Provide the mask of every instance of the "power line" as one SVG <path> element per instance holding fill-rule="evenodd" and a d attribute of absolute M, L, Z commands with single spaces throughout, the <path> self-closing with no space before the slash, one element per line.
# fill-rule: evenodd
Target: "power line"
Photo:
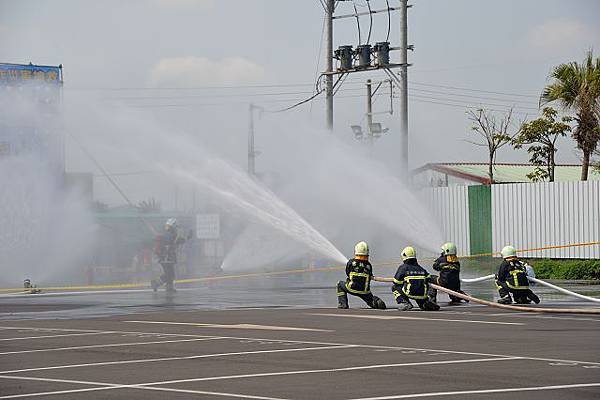
<path fill-rule="evenodd" d="M 487 93 L 501 95 L 509 96 L 524 97 L 539 98 L 539 96 L 522 94 L 502 92 L 485 90 L 460 87 L 451 86 L 434 84 L 424 83 L 411 81 L 410 84 L 419 86 L 423 86 L 436 87 L 456 90 L 460 90 L 474 92 Z"/>
<path fill-rule="evenodd" d="M 432 90 L 423 89 L 419 89 L 413 88 L 410 92 L 437 94 L 459 97 L 464 97 L 478 99 L 487 100 L 502 101 L 514 103 L 518 103 L 530 105 L 535 104 L 530 101 L 517 100 L 505 99 L 497 97 L 480 96 L 467 94 L 456 94 L 447 92 Z"/>

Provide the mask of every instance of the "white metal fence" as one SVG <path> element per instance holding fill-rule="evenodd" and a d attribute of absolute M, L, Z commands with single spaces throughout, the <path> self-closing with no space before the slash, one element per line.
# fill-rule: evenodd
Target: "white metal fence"
<path fill-rule="evenodd" d="M 595 242 L 600 242 L 600 181 L 589 181 L 587 182 L 566 182 L 496 185 L 492 186 L 492 235 L 493 247 L 496 251 L 508 243 L 519 249 L 530 249 L 553 246 Z M 571 258 L 600 259 L 600 245 L 542 250 L 524 253 L 531 257 Z"/>
<path fill-rule="evenodd" d="M 600 181 L 576 182 L 528 183 L 493 185 L 491 189 L 491 223 L 492 251 L 498 251 L 509 243 L 518 249 L 528 249 L 596 242 L 600 242 Z M 469 209 L 476 206 L 469 204 L 468 185 L 428 189 L 431 208 L 441 226 L 446 240 L 456 242 L 460 255 L 470 254 L 470 225 L 479 222 L 469 220 Z M 522 255 L 532 257 L 600 259 L 600 244 L 591 246 L 576 246 L 527 252 Z"/>
<path fill-rule="evenodd" d="M 429 189 L 430 193 L 429 197 L 432 210 L 437 220 L 440 223 L 445 240 L 453 242 L 457 245 L 459 255 L 470 255 L 469 214 L 468 186 L 452 186 Z"/>

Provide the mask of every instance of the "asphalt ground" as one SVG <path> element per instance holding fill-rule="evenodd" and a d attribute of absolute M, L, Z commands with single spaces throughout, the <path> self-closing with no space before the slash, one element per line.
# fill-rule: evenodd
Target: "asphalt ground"
<path fill-rule="evenodd" d="M 369 310 L 357 299 L 351 299 L 352 310 L 336 310 L 334 289 L 308 280 L 280 280 L 278 284 L 229 284 L 180 289 L 174 296 L 149 291 L 76 293 L 0 297 L 0 398 L 117 399 L 186 399 L 190 398 L 305 399 L 401 399 L 406 398 L 503 399 L 600 399 L 600 315 L 546 315 L 511 312 L 475 305 L 444 307 L 445 298 L 440 295 L 441 312 Z M 590 307 L 594 305 L 553 298 L 549 293 L 542 293 L 543 304 L 554 307 Z M 486 285 L 469 289 L 488 298 L 494 293 Z M 377 286 L 374 291 L 390 303 L 389 287 Z"/>

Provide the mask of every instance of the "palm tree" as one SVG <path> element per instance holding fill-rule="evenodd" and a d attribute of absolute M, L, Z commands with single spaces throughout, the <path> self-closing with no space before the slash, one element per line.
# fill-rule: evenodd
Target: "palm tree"
<path fill-rule="evenodd" d="M 591 154 L 596 148 L 600 140 L 600 130 L 597 129 L 600 124 L 600 58 L 593 59 L 592 51 L 589 51 L 583 63 L 572 62 L 555 67 L 550 76 L 554 81 L 545 87 L 540 99 L 540 105 L 555 101 L 559 102 L 564 109 L 574 111 L 575 115 L 576 126 L 572 135 L 577 143 L 577 147 L 583 152 L 583 158 L 581 180 L 587 180 Z"/>

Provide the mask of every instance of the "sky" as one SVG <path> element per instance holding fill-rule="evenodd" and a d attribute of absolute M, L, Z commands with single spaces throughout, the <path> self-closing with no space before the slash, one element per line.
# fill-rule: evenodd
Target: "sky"
<path fill-rule="evenodd" d="M 311 96 L 318 72 L 324 70 L 323 13 L 319 0 L 117 0 L 90 1 L 72 0 L 0 0 L 0 62 L 64 65 L 64 97 L 74 99 L 84 95 L 103 103 L 144 110 L 168 126 L 185 128 L 221 123 L 226 134 L 218 138 L 222 153 L 243 166 L 248 103 L 252 102 L 270 110 L 280 109 Z M 415 168 L 429 162 L 482 162 L 488 157 L 483 150 L 467 142 L 474 138 L 466 112 L 468 108 L 491 108 L 501 113 L 514 105 L 516 119 L 535 118 L 539 96 L 553 65 L 583 59 L 588 49 L 600 49 L 600 2 L 589 0 L 510 0 L 502 1 L 462 0 L 414 0 L 409 11 L 409 41 L 416 49 L 409 54 L 410 103 L 409 107 L 410 165 Z M 351 125 L 365 123 L 365 79 L 383 80 L 382 73 L 357 73 L 349 77 L 338 91 L 335 106 L 335 129 L 338 136 L 352 141 Z M 391 129 L 375 145 L 372 154 L 393 166 L 397 163 L 400 150 L 398 113 L 384 113 L 398 107 L 398 100 L 389 101 L 390 87 L 382 84 L 374 103 L 375 120 Z M 318 129 L 324 126 L 324 101 L 319 98 L 288 113 L 295 119 L 304 119 Z M 356 20 L 348 19 L 335 22 L 334 46 L 358 43 Z M 389 19 L 385 12 L 374 17 L 370 43 L 386 40 Z M 557 159 L 564 164 L 579 162 L 571 140 L 563 139 Z M 506 147 L 499 153 L 498 162 L 526 162 L 527 154 Z M 398 13 L 392 13 L 389 29 L 391 46 L 398 44 Z M 81 156 L 71 155 L 67 163 L 73 171 L 90 168 Z M 339 2 L 337 14 L 353 13 L 353 2 Z M 362 42 L 368 35 L 370 20 L 366 16 L 360 19 Z M 386 0 L 370 0 L 373 9 L 385 9 Z M 358 11 L 366 10 L 366 0 L 355 0 Z M 257 124 L 257 141 L 260 148 L 260 120 Z M 286 114 L 277 114 L 277 118 L 287 118 Z"/>

